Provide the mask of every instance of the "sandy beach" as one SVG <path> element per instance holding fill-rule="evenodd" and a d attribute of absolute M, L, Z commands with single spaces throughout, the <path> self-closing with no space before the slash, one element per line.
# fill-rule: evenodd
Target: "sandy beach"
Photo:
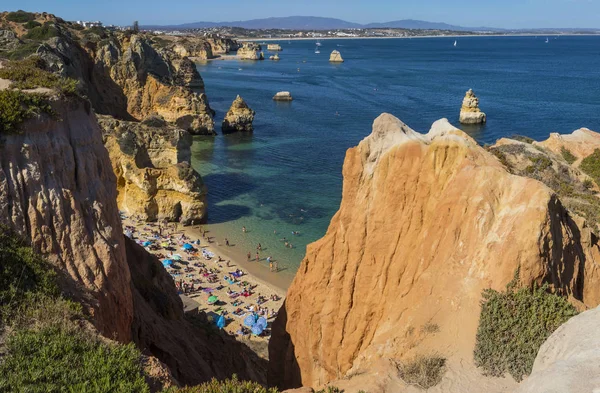
<path fill-rule="evenodd" d="M 122 214 L 122 221 L 125 234 L 133 239 L 151 253 L 157 256 L 174 280 L 187 312 L 198 310 L 206 312 L 211 320 L 216 323 L 222 315 L 226 323 L 224 330 L 240 339 L 268 342 L 270 335 L 270 325 L 283 302 L 289 279 L 280 275 L 263 264 L 269 256 L 266 252 L 254 251 L 250 259 L 234 244 L 227 245 L 225 239 L 217 239 L 208 226 L 184 226 L 173 223 L 162 224 L 144 222 Z M 243 326 L 245 318 L 252 314 L 256 318 L 264 317 L 269 324 L 261 335 L 252 334 L 250 327 Z M 273 259 L 273 268 L 277 267 L 277 261 Z"/>

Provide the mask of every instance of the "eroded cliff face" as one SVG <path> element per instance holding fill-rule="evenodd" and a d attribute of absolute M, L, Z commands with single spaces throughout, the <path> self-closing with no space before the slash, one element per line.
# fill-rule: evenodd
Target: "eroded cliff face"
<path fill-rule="evenodd" d="M 510 174 L 498 160 L 463 132 L 454 128 L 445 120 L 437 121 L 427 135 L 417 133 L 392 116 L 385 113 L 375 121 L 372 134 L 347 152 L 343 170 L 344 181 L 342 203 L 323 238 L 310 245 L 273 328 L 270 350 L 270 383 L 283 387 L 320 386 L 332 381 L 344 388 L 352 378 L 360 378 L 366 384 L 353 386 L 368 391 L 398 391 L 397 372 L 392 377 L 389 365 L 419 354 L 438 353 L 447 358 L 450 369 L 465 368 L 468 372 L 450 372 L 436 389 L 440 391 L 469 391 L 473 386 L 473 356 L 482 289 L 503 290 L 519 266 L 522 284 L 549 282 L 558 293 L 568 296 L 581 307 L 597 305 L 600 300 L 597 239 L 585 231 L 585 221 L 572 217 L 552 190 L 536 180 Z M 430 335 L 422 333 L 427 324 L 437 325 L 440 332 Z"/>
<path fill-rule="evenodd" d="M 130 340 L 133 309 L 129 270 L 125 258 L 125 249 L 116 200 L 116 184 L 108 154 L 103 145 L 100 129 L 88 105 L 78 99 L 54 101 L 53 106 L 57 114 L 57 119 L 45 116 L 29 121 L 23 125 L 21 134 L 0 135 L 0 221 L 30 239 L 35 250 L 45 255 L 71 279 L 66 284 L 77 297 L 90 307 L 96 326 L 103 335 L 125 343 Z"/>
<path fill-rule="evenodd" d="M 63 28 L 60 35 L 49 40 L 39 47 L 37 52 L 49 65 L 51 70 L 61 75 L 79 80 L 83 90 L 89 98 L 95 110 L 99 113 L 127 120 L 140 120 L 156 112 L 170 122 L 193 133 L 214 135 L 214 112 L 210 107 L 204 91 L 204 83 L 191 60 L 170 48 L 156 48 L 148 37 L 141 35 L 116 34 L 97 41 L 89 41 L 83 46 L 74 40 L 70 32 Z"/>
<path fill-rule="evenodd" d="M 184 224 L 199 223 L 204 220 L 206 212 L 206 188 L 201 177 L 190 165 L 192 138 L 188 131 L 167 125 L 161 118 L 151 117 L 142 122 L 119 121 L 109 116 L 100 116 L 99 121 L 104 133 L 104 141 L 110 157 L 113 170 L 117 178 L 118 207 L 130 215 L 135 215 L 147 221 L 165 220 L 178 221 Z"/>

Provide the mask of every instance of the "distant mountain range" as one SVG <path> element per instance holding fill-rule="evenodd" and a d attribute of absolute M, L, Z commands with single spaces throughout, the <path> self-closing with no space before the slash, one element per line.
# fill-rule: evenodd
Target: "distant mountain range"
<path fill-rule="evenodd" d="M 418 29 L 455 30 L 456 31 L 502 31 L 503 29 L 484 27 L 468 27 L 458 26 L 442 23 L 430 22 L 410 19 L 393 21 L 382 23 L 361 24 L 345 21 L 340 19 L 308 16 L 292 16 L 288 17 L 274 17 L 262 19 L 256 19 L 244 21 L 216 22 L 196 22 L 177 25 L 161 26 L 141 26 L 147 29 L 165 28 L 172 29 L 187 29 L 221 27 L 238 27 L 248 29 L 279 29 L 302 30 L 319 30 L 342 29 L 365 28 L 395 28 Z"/>

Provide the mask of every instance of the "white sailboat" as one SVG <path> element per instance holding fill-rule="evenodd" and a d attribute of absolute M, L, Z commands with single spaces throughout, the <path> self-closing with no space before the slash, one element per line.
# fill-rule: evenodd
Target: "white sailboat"
<path fill-rule="evenodd" d="M 319 47 L 322 45 L 320 41 L 318 40 L 317 39 L 316 46 Z"/>
<path fill-rule="evenodd" d="M 549 43 L 549 39 L 547 37 L 545 43 Z"/>
<path fill-rule="evenodd" d="M 318 45 L 315 49 L 315 54 L 320 54 L 319 46 Z"/>
<path fill-rule="evenodd" d="M 457 46 L 457 42 L 455 39 L 453 46 L 456 47 Z"/>

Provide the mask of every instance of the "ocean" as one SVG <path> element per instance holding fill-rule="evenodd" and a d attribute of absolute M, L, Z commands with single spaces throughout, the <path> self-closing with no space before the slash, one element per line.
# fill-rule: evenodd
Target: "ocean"
<path fill-rule="evenodd" d="M 552 132 L 569 133 L 584 126 L 600 132 L 600 36 L 564 36 L 556 37 L 525 37 L 471 37 L 453 38 L 373 39 L 323 40 L 320 54 L 314 54 L 316 41 L 281 41 L 280 61 L 213 60 L 196 65 L 204 80 L 211 107 L 216 110 L 217 129 L 232 102 L 239 93 L 256 113 L 253 134 L 194 138 L 192 165 L 201 173 L 208 188 L 208 220 L 211 233 L 221 244 L 226 236 L 240 255 L 255 254 L 258 242 L 262 247 L 261 257 L 272 256 L 283 270 L 279 278 L 289 283 L 298 268 L 308 244 L 322 237 L 341 200 L 342 177 L 341 170 L 346 150 L 370 134 L 373 120 L 383 112 L 391 113 L 419 132 L 427 132 L 434 121 L 444 117 L 483 144 L 492 143 L 501 137 L 519 134 L 542 140 Z M 460 127 L 458 117 L 462 99 L 469 88 L 473 88 L 488 119 L 487 125 Z M 290 103 L 277 103 L 271 99 L 277 91 L 290 91 L 295 100 Z M 341 64 L 330 64 L 327 59 L 333 49 L 339 50 L 346 61 Z M 294 246 L 285 248 L 284 238 Z"/>

